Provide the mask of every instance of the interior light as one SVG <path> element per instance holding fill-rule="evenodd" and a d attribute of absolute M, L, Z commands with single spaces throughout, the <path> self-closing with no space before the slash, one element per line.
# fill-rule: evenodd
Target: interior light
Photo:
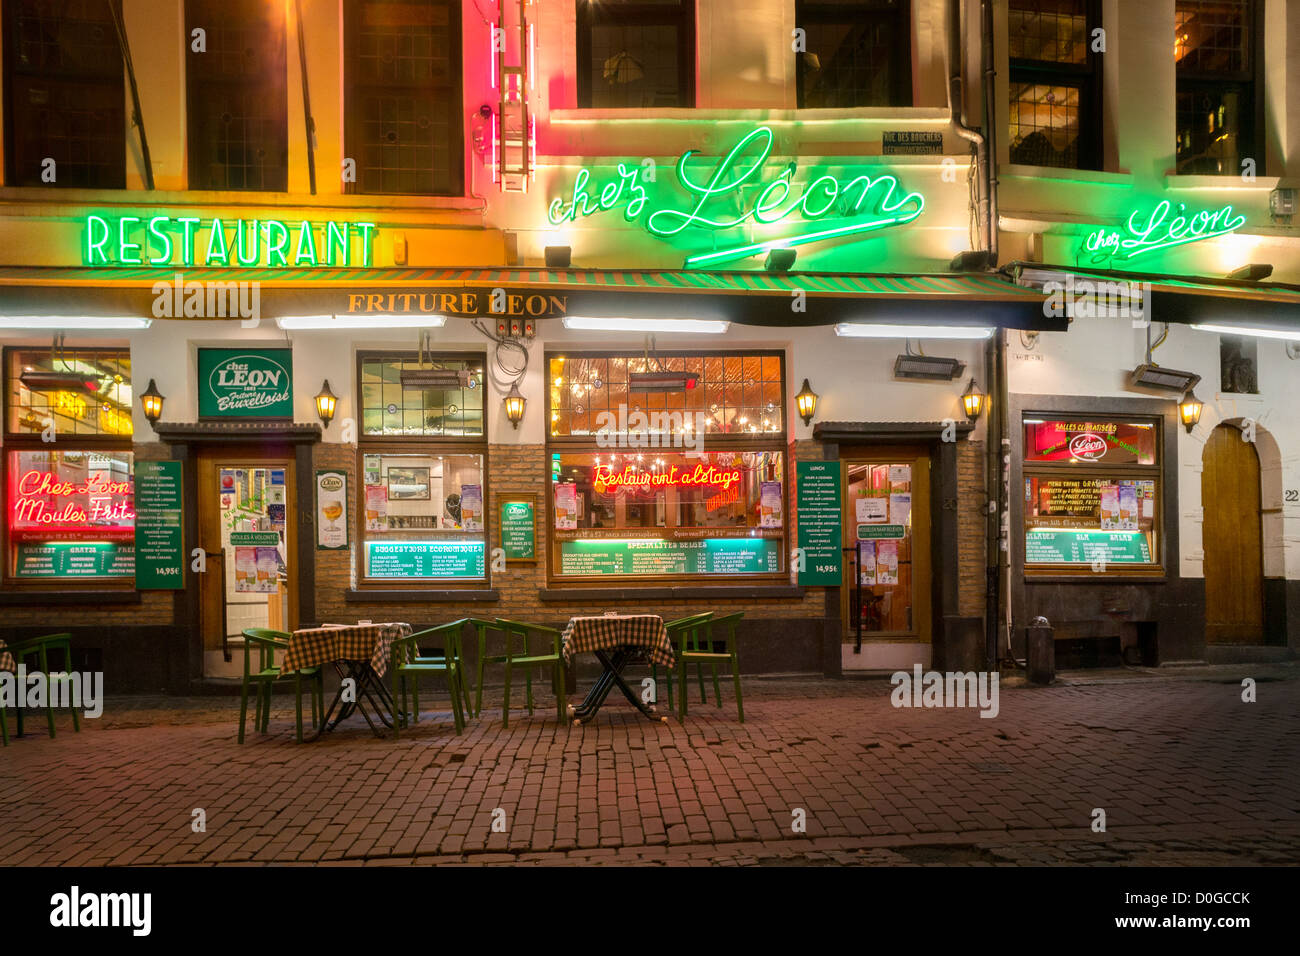
<path fill-rule="evenodd" d="M 446 315 L 421 315 L 367 314 L 363 315 L 343 315 L 289 316 L 276 318 L 276 325 L 285 330 L 356 330 L 390 328 L 436 328 L 445 326 Z"/>
<path fill-rule="evenodd" d="M 906 339 L 910 338 L 929 339 L 986 339 L 993 335 L 994 329 L 989 327 L 874 324 L 860 323 L 837 323 L 834 328 L 837 335 L 843 337 L 887 338 Z"/>
<path fill-rule="evenodd" d="M 723 320 L 612 318 L 569 316 L 562 319 L 565 329 L 593 331 L 634 332 L 644 333 L 673 332 L 719 334 L 727 331 L 731 322 Z"/>
<path fill-rule="evenodd" d="M 154 320 L 150 317 L 124 316 L 0 316 L 0 328 L 10 329 L 51 330 L 147 330 Z"/>
<path fill-rule="evenodd" d="M 1213 324 L 1204 324 L 1196 323 L 1189 327 L 1201 331 L 1223 334 L 1236 335 L 1295 341 L 1300 341 L 1300 328 L 1293 330 L 1267 329 L 1252 327 L 1243 327 Z"/>

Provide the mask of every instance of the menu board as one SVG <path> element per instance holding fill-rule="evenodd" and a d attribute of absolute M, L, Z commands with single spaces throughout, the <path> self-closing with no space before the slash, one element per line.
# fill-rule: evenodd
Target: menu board
<path fill-rule="evenodd" d="M 180 589 L 185 586 L 185 562 L 182 521 L 182 461 L 143 461 L 136 463 L 135 476 L 136 538 L 135 585 L 139 590 Z"/>
<path fill-rule="evenodd" d="M 420 579 L 482 577 L 485 572 L 485 544 L 481 541 L 370 542 L 366 543 L 366 576 L 374 578 Z"/>
<path fill-rule="evenodd" d="M 1110 563 L 1151 563 L 1152 559 L 1148 536 L 1142 533 L 1091 531 L 1068 529 L 1035 529 L 1026 533 L 1026 563 L 1091 563 L 1095 561 Z"/>
<path fill-rule="evenodd" d="M 803 564 L 796 577 L 800 585 L 839 585 L 841 581 L 841 475 L 839 462 L 800 461 L 796 463 L 798 546 L 803 556 Z"/>
<path fill-rule="evenodd" d="M 81 543 L 72 542 L 48 542 L 37 544 L 19 543 L 16 548 L 15 576 L 25 578 L 130 576 L 134 570 L 134 549 L 132 545 L 113 542 Z"/>
<path fill-rule="evenodd" d="M 504 552 L 506 561 L 536 561 L 535 508 L 534 498 L 524 498 L 504 500 L 500 504 L 500 516 L 499 525 L 500 545 Z"/>
<path fill-rule="evenodd" d="M 561 542 L 560 569 L 561 574 L 590 575 L 615 574 L 739 574 L 780 572 L 781 539 L 736 538 L 732 539 L 714 539 L 676 541 L 660 539 L 616 540 L 585 539 Z"/>

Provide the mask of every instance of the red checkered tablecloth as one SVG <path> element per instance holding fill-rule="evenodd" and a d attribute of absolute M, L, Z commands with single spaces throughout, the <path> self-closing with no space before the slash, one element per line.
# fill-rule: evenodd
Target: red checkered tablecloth
<path fill-rule="evenodd" d="M 573 653 L 612 649 L 621 646 L 643 648 L 652 663 L 668 667 L 674 666 L 675 657 L 672 645 L 661 617 L 656 615 L 611 615 L 596 617 L 573 617 L 566 626 L 562 636 L 564 661 L 569 664 Z"/>
<path fill-rule="evenodd" d="M 2 640 L 0 640 L 0 671 L 16 672 L 16 666 L 13 656 L 6 650 L 7 644 Z"/>
<path fill-rule="evenodd" d="M 412 625 L 405 623 L 381 623 L 360 625 L 326 625 L 316 628 L 293 631 L 281 668 L 286 672 L 342 660 L 368 661 L 376 674 L 382 677 L 388 666 L 392 641 L 413 634 Z"/>

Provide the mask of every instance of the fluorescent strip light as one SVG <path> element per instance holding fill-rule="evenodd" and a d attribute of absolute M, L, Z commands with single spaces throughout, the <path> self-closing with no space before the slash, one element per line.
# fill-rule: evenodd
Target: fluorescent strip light
<path fill-rule="evenodd" d="M 0 329 L 55 330 L 144 330 L 149 328 L 153 320 L 151 317 L 123 316 L 0 316 Z"/>
<path fill-rule="evenodd" d="M 286 330 L 320 330 L 324 329 L 347 330 L 364 330 L 388 328 L 436 328 L 445 326 L 446 315 L 413 315 L 373 314 L 339 316 L 329 315 L 280 317 L 276 319 L 277 327 Z"/>
<path fill-rule="evenodd" d="M 1215 324 L 1190 324 L 1191 328 L 1200 331 L 1232 335 L 1241 335 L 1255 337 L 1293 341 L 1300 341 L 1300 328 L 1293 331 L 1231 326 Z"/>
<path fill-rule="evenodd" d="M 722 320 L 680 319 L 602 318 L 568 316 L 562 319 L 565 329 L 595 331 L 638 332 L 648 333 L 665 332 L 676 332 L 718 334 L 726 332 L 731 322 Z"/>
<path fill-rule="evenodd" d="M 886 338 L 903 339 L 915 338 L 924 339 L 987 339 L 993 334 L 994 329 L 986 327 L 975 327 L 839 323 L 834 326 L 837 335 L 844 337 Z"/>

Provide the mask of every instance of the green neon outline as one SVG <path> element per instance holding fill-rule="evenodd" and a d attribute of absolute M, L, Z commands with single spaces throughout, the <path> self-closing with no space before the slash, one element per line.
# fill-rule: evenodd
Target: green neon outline
<path fill-rule="evenodd" d="M 1215 231 L 1150 243 L 1141 238 L 1132 238 L 1139 230 L 1133 224 L 1139 210 L 1133 210 L 1127 219 L 1124 228 L 1131 238 L 1122 238 L 1124 231 L 1109 227 L 1102 227 L 1088 234 L 1083 241 L 1083 252 L 1091 256 L 1093 261 L 1114 260 L 1129 260 L 1154 251 L 1231 234 L 1246 224 L 1247 217 L 1239 212 L 1234 221 L 1232 204 L 1226 204 L 1211 213 L 1203 208 L 1191 217 L 1185 216 L 1186 204 L 1179 203 L 1176 219 L 1193 219 L 1197 216 L 1205 216 L 1207 224 L 1223 218 L 1224 226 Z M 1149 224 L 1159 216 L 1159 224 L 1164 226 L 1164 235 L 1170 235 L 1171 227 L 1166 224 L 1166 217 L 1173 206 L 1168 199 L 1160 201 L 1145 218 Z M 1113 252 L 1100 240 L 1117 237 L 1118 248 Z"/>
<path fill-rule="evenodd" d="M 917 218 L 924 207 L 923 200 L 921 206 L 912 214 L 856 224 L 849 226 L 791 237 L 782 238 L 688 257 L 684 264 L 687 269 L 706 262 L 721 262 L 744 258 L 776 248 L 797 246 L 836 237 L 855 234 L 879 228 L 905 224 Z"/>

